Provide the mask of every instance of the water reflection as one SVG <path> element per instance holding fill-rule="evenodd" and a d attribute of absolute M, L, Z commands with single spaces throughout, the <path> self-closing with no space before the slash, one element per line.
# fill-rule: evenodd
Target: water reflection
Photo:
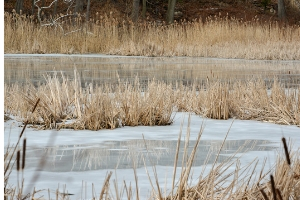
<path fill-rule="evenodd" d="M 278 76 L 281 81 L 287 85 L 300 85 L 300 61 L 266 61 L 246 60 L 224 59 L 212 59 L 191 57 L 128 57 L 88 56 L 74 56 L 70 55 L 56 56 L 35 56 L 7 55 L 4 57 L 5 73 L 5 83 L 9 84 L 17 82 L 22 83 L 29 81 L 35 84 L 39 82 L 45 82 L 43 75 L 58 72 L 62 72 L 72 80 L 74 76 L 74 69 L 77 68 L 83 84 L 87 83 L 100 84 L 109 83 L 113 84 L 118 82 L 118 78 L 122 81 L 134 81 L 135 77 L 138 76 L 142 84 L 154 78 L 169 83 L 173 83 L 180 81 L 186 84 L 192 81 L 205 82 L 208 78 L 211 80 L 244 80 L 256 77 L 261 77 L 267 81 L 272 81 L 274 76 Z"/>
<path fill-rule="evenodd" d="M 47 163 L 43 169 L 43 171 L 59 172 L 80 171 L 107 169 L 112 169 L 116 168 L 121 169 L 126 169 L 133 168 L 134 165 L 139 168 L 144 166 L 143 158 L 147 166 L 157 165 L 166 166 L 173 166 L 175 154 L 176 153 L 177 141 L 165 140 L 131 140 L 129 141 L 110 141 L 99 144 L 79 145 L 72 145 L 58 146 L 39 149 L 28 149 L 26 163 L 26 168 L 33 168 L 37 167 L 40 158 L 47 158 Z M 223 147 L 219 161 L 224 161 L 227 157 L 222 155 L 227 154 L 231 154 L 235 152 L 239 149 L 239 152 L 247 152 L 252 150 L 259 151 L 267 151 L 275 148 L 266 146 L 270 142 L 262 140 L 227 140 Z M 223 141 L 200 141 L 194 163 L 194 166 L 204 165 L 205 159 L 208 164 L 214 162 L 216 154 L 218 153 Z M 178 166 L 181 166 L 184 150 L 184 143 L 182 140 L 179 155 Z M 195 141 L 190 141 L 188 145 L 187 155 L 190 155 L 195 144 Z"/>

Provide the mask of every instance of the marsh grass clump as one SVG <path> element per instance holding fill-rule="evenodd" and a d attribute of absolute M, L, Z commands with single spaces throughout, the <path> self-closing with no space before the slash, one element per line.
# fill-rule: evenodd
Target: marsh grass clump
<path fill-rule="evenodd" d="M 234 85 L 231 96 L 232 97 L 231 106 L 232 113 L 242 119 L 252 119 L 262 121 L 266 121 L 275 123 L 279 124 L 296 125 L 300 125 L 299 116 L 300 112 L 299 107 L 299 88 L 293 88 L 287 89 L 280 84 L 279 80 L 275 78 L 270 90 L 262 80 L 249 81 L 244 84 L 238 83 Z"/>
<path fill-rule="evenodd" d="M 207 86 L 207 90 L 205 98 L 201 106 L 199 115 L 200 114 L 202 114 L 206 117 L 214 119 L 225 119 L 225 120 L 233 116 L 230 116 L 229 109 L 229 85 L 226 83 L 215 82 L 217 83 L 211 83 Z"/>
<path fill-rule="evenodd" d="M 5 85 L 5 93 L 4 110 L 6 115 L 10 115 L 22 119 L 26 119 L 30 124 L 37 125 L 41 128 L 67 128 L 97 130 L 104 129 L 112 129 L 124 126 L 139 126 L 170 125 L 172 121 L 172 114 L 177 111 L 192 112 L 208 118 L 223 120 L 235 117 L 240 119 L 266 121 L 279 124 L 294 125 L 300 125 L 300 98 L 299 87 L 286 89 L 275 77 L 272 84 L 267 84 L 261 78 L 242 81 L 208 81 L 200 85 L 196 83 L 188 85 L 178 82 L 174 85 L 154 80 L 148 81 L 146 85 L 141 85 L 138 78 L 133 82 L 120 81 L 115 84 L 94 85 L 88 84 L 82 85 L 75 69 L 75 77 L 72 81 L 63 76 L 46 76 L 46 83 L 35 86 L 29 83 L 24 85 Z M 40 102 L 35 113 L 31 114 L 27 112 L 35 103 L 38 98 Z"/>
<path fill-rule="evenodd" d="M 142 105 L 144 106 L 140 115 L 140 120 L 142 125 L 170 125 L 172 122 L 172 117 L 171 117 L 173 110 L 173 105 L 171 100 L 173 95 L 173 92 L 171 86 L 164 83 L 158 82 L 150 82 L 147 90 L 143 95 L 142 97 L 143 101 Z"/>
<path fill-rule="evenodd" d="M 87 93 L 86 95 L 82 95 L 78 104 L 77 108 L 81 113 L 75 121 L 75 122 L 71 124 L 71 127 L 78 129 L 101 130 L 99 129 L 114 129 L 120 126 L 119 122 L 120 118 L 118 106 L 114 96 L 110 90 L 102 90 L 101 88 L 97 88 L 95 93 Z"/>
<path fill-rule="evenodd" d="M 6 86 L 5 99 L 6 112 L 10 114 L 27 120 L 31 124 L 36 125 L 40 128 L 47 129 L 66 128 L 96 130 L 105 129 L 114 129 L 123 126 L 135 126 L 142 125 L 146 126 L 163 125 L 170 125 L 172 122 L 173 103 L 172 102 L 173 91 L 170 85 L 156 81 L 150 81 L 146 88 L 142 88 L 138 83 L 138 78 L 133 85 L 127 82 L 125 84 L 120 82 L 116 86 L 110 85 L 94 86 L 90 84 L 85 87 L 81 87 L 81 82 L 75 71 L 75 80 L 67 80 L 62 74 L 61 78 L 56 75 L 46 77 L 46 83 L 36 87 L 31 84 L 21 87 L 16 85 L 10 86 Z M 40 102 L 35 113 L 32 114 L 28 113 L 29 108 L 33 106 L 35 102 L 39 97 Z"/>
<path fill-rule="evenodd" d="M 299 125 L 300 121 L 299 120 L 300 113 L 299 106 L 299 88 L 285 88 L 276 77 L 270 88 L 262 79 L 258 78 L 258 79 L 231 82 L 209 81 L 203 85 L 197 85 L 195 84 L 190 87 L 182 86 L 177 85 L 174 94 L 174 104 L 178 111 L 182 111 L 193 112 L 202 116 L 214 119 L 226 119 L 235 117 L 240 119 L 264 121 L 280 124 L 293 125 Z"/>

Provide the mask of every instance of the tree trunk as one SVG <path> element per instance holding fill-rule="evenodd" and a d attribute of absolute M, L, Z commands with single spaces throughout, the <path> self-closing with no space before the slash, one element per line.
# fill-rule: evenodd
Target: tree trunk
<path fill-rule="evenodd" d="M 136 22 L 138 20 L 139 6 L 139 0 L 133 0 L 133 4 L 131 18 L 133 22 Z"/>
<path fill-rule="evenodd" d="M 90 1 L 92 0 L 88 0 L 87 6 L 86 17 L 86 21 L 87 23 L 89 19 L 90 9 Z"/>
<path fill-rule="evenodd" d="M 15 5 L 15 9 L 18 14 L 20 14 L 20 11 L 23 10 L 23 0 L 17 0 Z"/>
<path fill-rule="evenodd" d="M 58 0 L 56 0 L 54 4 L 53 17 L 55 17 L 57 13 L 57 6 Z"/>
<path fill-rule="evenodd" d="M 174 21 L 174 13 L 176 2 L 176 0 L 169 0 L 168 3 L 167 18 L 166 17 L 167 24 L 172 24 Z"/>
<path fill-rule="evenodd" d="M 143 5 L 142 5 L 143 7 L 142 12 L 142 16 L 144 20 L 146 17 L 146 1 L 148 0 L 143 0 Z"/>
<path fill-rule="evenodd" d="M 83 0 L 76 0 L 75 9 L 75 13 L 79 13 L 82 12 L 83 8 Z"/>
<path fill-rule="evenodd" d="M 32 2 L 32 15 L 34 15 L 34 13 L 35 3 L 34 5 L 35 0 L 32 0 L 31 4 Z"/>
<path fill-rule="evenodd" d="M 285 5 L 284 0 L 278 0 L 278 18 L 281 20 L 286 20 L 286 16 Z"/>

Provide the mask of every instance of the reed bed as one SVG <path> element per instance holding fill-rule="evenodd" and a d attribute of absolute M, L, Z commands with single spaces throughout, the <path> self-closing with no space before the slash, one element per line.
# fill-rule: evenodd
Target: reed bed
<path fill-rule="evenodd" d="M 247 120 L 257 120 L 280 124 L 293 125 L 300 126 L 300 98 L 299 87 L 287 89 L 275 78 L 273 84 L 267 84 L 261 79 L 253 79 L 246 81 L 227 82 L 213 81 L 208 81 L 202 84 L 193 84 L 186 86 L 179 82 L 175 85 L 167 84 L 163 82 L 154 80 L 150 81 L 145 85 L 141 85 L 138 78 L 133 82 L 120 82 L 114 85 L 110 84 L 100 85 L 86 84 L 83 86 L 79 77 L 75 69 L 74 79 L 70 80 L 62 74 L 61 75 L 45 76 L 46 83 L 35 86 L 29 83 L 24 85 L 14 84 L 9 86 L 5 84 L 5 96 L 4 107 L 5 115 L 11 115 L 18 119 L 22 120 L 27 119 L 30 124 L 37 125 L 41 128 L 66 128 L 95 130 L 106 129 L 112 129 L 124 126 L 136 126 L 143 125 L 147 126 L 160 125 L 168 125 L 172 123 L 173 118 L 172 113 L 179 111 L 191 112 L 208 118 L 217 119 L 222 119 L 235 118 Z M 28 117 L 28 111 L 34 104 L 37 99 L 41 100 L 36 112 Z"/>
<path fill-rule="evenodd" d="M 6 12 L 4 19 L 4 49 L 5 53 L 66 53 L 70 54 L 77 53 L 99 53 L 119 55 L 165 56 L 193 56 L 227 58 L 266 59 L 270 59 L 293 60 L 300 59 L 300 29 L 298 25 L 292 26 L 287 25 L 283 26 L 276 22 L 261 22 L 258 18 L 254 18 L 251 22 L 245 22 L 237 19 L 221 18 L 217 16 L 205 19 L 196 19 L 191 22 L 182 21 L 171 25 L 158 24 L 154 22 L 142 22 L 135 24 L 129 21 L 115 19 L 109 14 L 104 16 L 96 15 L 89 22 L 84 22 L 81 16 L 75 19 L 70 17 L 63 21 L 59 22 L 59 26 L 41 26 L 34 17 L 30 16 L 20 15 Z M 44 24 L 52 22 L 45 19 Z"/>
<path fill-rule="evenodd" d="M 68 80 L 62 73 L 62 76 L 55 75 L 51 77 L 46 77 L 47 82 L 36 87 L 29 83 L 23 87 L 17 85 L 5 86 L 5 102 L 6 108 L 5 113 L 16 116 L 16 118 L 27 119 L 30 124 L 37 125 L 41 128 L 66 128 L 95 130 L 106 129 L 112 129 L 124 126 L 133 126 L 144 125 L 148 126 L 159 125 L 168 125 L 172 123 L 172 114 L 173 110 L 172 97 L 172 87 L 163 83 L 153 81 L 148 85 L 147 90 L 138 85 L 138 79 L 134 85 L 127 83 L 124 84 L 120 83 L 116 86 L 109 85 L 97 86 L 90 84 L 86 87 L 81 87 L 81 82 L 75 71 L 75 80 Z M 29 115 L 28 111 L 34 104 L 37 98 L 41 100 L 35 113 Z"/>
<path fill-rule="evenodd" d="M 271 88 L 261 79 L 254 79 L 242 82 L 238 81 L 234 83 L 215 81 L 217 82 L 208 82 L 205 85 L 193 86 L 189 89 L 179 87 L 175 94 L 175 104 L 180 111 L 184 111 L 193 112 L 209 118 L 218 119 L 226 119 L 235 117 L 240 119 L 251 120 L 265 121 L 280 124 L 295 125 L 299 125 L 299 116 L 300 112 L 299 107 L 299 88 L 287 89 L 275 78 Z"/>

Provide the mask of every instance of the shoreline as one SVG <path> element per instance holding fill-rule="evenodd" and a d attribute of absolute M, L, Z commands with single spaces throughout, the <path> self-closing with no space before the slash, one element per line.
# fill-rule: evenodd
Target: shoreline
<path fill-rule="evenodd" d="M 300 65 L 300 59 L 298 60 L 282 60 L 278 59 L 278 60 L 257 59 L 253 59 L 233 58 L 228 58 L 208 57 L 187 56 L 133 56 L 119 55 L 101 54 L 97 54 L 93 53 L 89 54 L 90 53 L 82 54 L 64 54 L 60 53 L 54 54 L 56 53 L 50 54 L 52 53 L 46 54 L 27 54 L 15 53 L 17 54 L 9 53 L 4 53 L 4 58 L 17 57 L 73 57 L 94 58 L 133 58 L 160 59 L 177 59 L 175 58 L 184 59 L 182 58 L 189 59 L 210 60 L 214 60 L 239 61 L 260 62 L 287 62 L 298 63 L 298 61 Z"/>

